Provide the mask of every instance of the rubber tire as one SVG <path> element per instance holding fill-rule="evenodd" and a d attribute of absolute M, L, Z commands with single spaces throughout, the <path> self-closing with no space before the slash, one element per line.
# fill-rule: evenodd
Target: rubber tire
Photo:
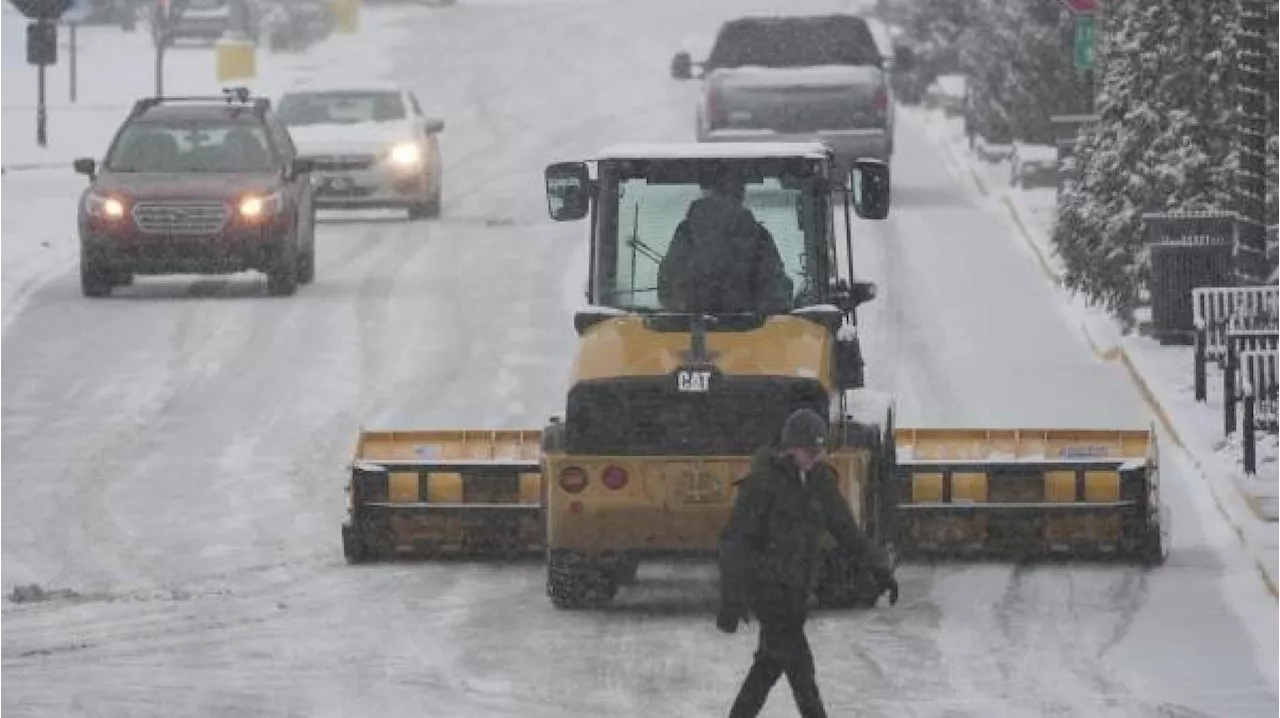
<path fill-rule="evenodd" d="M 280 256 L 276 258 L 275 266 L 267 272 L 267 292 L 272 296 L 290 296 L 296 293 L 299 280 L 299 265 L 300 261 L 296 247 L 296 236 L 290 236 L 282 248 Z"/>
<path fill-rule="evenodd" d="M 556 555 L 549 555 L 547 563 L 547 593 L 556 608 L 566 610 L 600 607 L 610 602 L 616 594 L 618 586 L 617 581 L 595 567 L 570 560 L 566 560 Z"/>
<path fill-rule="evenodd" d="M 83 296 L 91 298 L 101 298 L 110 296 L 112 290 L 116 283 L 109 274 L 94 266 L 92 262 L 82 256 L 80 265 L 81 285 Z"/>
<path fill-rule="evenodd" d="M 299 284 L 309 284 L 314 281 L 316 268 L 315 228 L 314 211 L 310 220 L 307 225 L 308 229 L 302 252 L 298 258 L 297 280 Z"/>
<path fill-rule="evenodd" d="M 442 201 L 442 179 L 437 177 L 431 195 L 426 201 L 410 205 L 408 209 L 409 220 L 431 219 L 439 217 L 441 213 Z"/>
<path fill-rule="evenodd" d="M 629 558 L 620 561 L 613 570 L 613 580 L 619 585 L 634 585 L 637 579 L 639 564 L 639 559 Z"/>

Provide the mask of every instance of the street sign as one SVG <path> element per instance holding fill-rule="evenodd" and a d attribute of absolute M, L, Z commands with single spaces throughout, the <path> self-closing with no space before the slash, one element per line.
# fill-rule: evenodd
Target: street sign
<path fill-rule="evenodd" d="M 11 4 L 30 19 L 37 20 L 43 19 L 54 20 L 60 18 L 70 4 L 70 0 L 10 0 Z"/>
<path fill-rule="evenodd" d="M 35 21 L 28 24 L 26 36 L 26 51 L 28 64 L 39 66 L 54 65 L 57 61 L 57 52 L 58 30 L 56 23 L 48 21 Z"/>
<path fill-rule="evenodd" d="M 65 23 L 83 23 L 87 20 L 91 13 L 92 9 L 88 0 L 70 0 L 68 7 L 61 16 L 61 20 Z"/>
<path fill-rule="evenodd" d="M 1101 0 L 1060 0 L 1072 13 L 1079 15 L 1092 15 L 1101 12 Z"/>
<path fill-rule="evenodd" d="M 1095 26 L 1093 15 L 1077 15 L 1075 22 L 1074 65 L 1077 70 L 1090 70 L 1094 64 Z"/>

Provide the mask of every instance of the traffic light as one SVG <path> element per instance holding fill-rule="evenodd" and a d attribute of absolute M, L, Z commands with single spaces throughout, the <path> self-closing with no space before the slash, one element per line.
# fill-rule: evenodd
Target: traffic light
<path fill-rule="evenodd" d="M 57 53 L 58 33 L 56 24 L 48 21 L 38 21 L 27 24 L 27 63 L 34 65 L 54 65 L 57 61 Z"/>

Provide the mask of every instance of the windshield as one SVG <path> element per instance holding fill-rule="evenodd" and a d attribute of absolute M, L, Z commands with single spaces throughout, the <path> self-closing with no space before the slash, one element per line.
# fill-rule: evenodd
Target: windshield
<path fill-rule="evenodd" d="M 271 172 L 275 166 L 270 143 L 263 127 L 242 122 L 216 121 L 193 122 L 141 122 L 130 124 L 124 129 L 107 158 L 106 165 L 109 170 L 122 173 L 145 172 L 170 173 L 204 172 L 215 173 Z"/>
<path fill-rule="evenodd" d="M 340 92 L 304 93 L 287 94 L 282 98 L 277 115 L 287 126 L 297 126 L 327 124 L 355 124 L 398 121 L 406 118 L 406 109 L 398 92 L 382 91 L 344 91 Z"/>
<path fill-rule="evenodd" d="M 881 59 L 876 44 L 865 23 L 856 18 L 826 18 L 779 21 L 757 21 L 732 23 L 724 27 L 718 37 L 708 63 L 713 68 L 748 66 L 781 67 L 797 67 L 831 65 L 880 65 Z"/>
<path fill-rule="evenodd" d="M 656 163 L 626 162 L 606 168 L 600 211 L 598 304 L 633 311 L 662 311 L 762 312 L 785 311 L 817 300 L 828 254 L 825 193 L 817 192 L 817 181 L 780 162 L 746 179 L 740 202 L 713 186 L 720 170 L 693 160 Z M 743 291 L 727 288 L 728 298 L 713 307 L 689 295 L 689 287 L 702 287 L 723 282 L 740 285 Z"/>

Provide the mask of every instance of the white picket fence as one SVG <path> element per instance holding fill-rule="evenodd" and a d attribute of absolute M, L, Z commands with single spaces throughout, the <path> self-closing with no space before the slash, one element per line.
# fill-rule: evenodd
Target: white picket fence
<path fill-rule="evenodd" d="M 1223 364 L 1227 350 L 1227 332 L 1231 330 L 1274 328 L 1280 320 L 1280 285 L 1227 287 L 1206 287 L 1193 289 L 1193 318 L 1204 346 L 1204 357 Z"/>

